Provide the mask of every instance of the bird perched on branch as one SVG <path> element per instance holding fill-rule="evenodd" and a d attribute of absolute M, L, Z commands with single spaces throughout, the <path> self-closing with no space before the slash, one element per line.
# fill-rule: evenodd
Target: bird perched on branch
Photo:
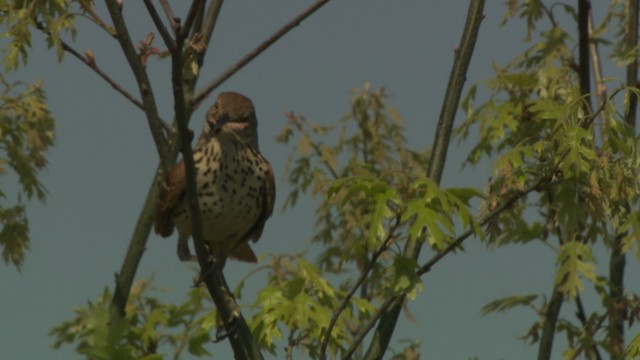
<path fill-rule="evenodd" d="M 207 113 L 202 133 L 193 152 L 196 171 L 196 185 L 205 243 L 212 256 L 222 264 L 229 257 L 248 262 L 257 262 L 256 256 L 250 246 L 250 241 L 255 242 L 260 238 L 267 219 L 271 216 L 275 199 L 275 183 L 271 166 L 259 151 L 257 131 L 257 120 L 254 106 L 250 99 L 238 93 L 232 92 L 224 92 L 219 95 L 215 103 Z M 192 225 L 187 204 L 185 166 L 184 161 L 179 161 L 167 175 L 164 180 L 157 206 L 154 228 L 156 233 L 164 237 L 170 236 L 173 232 L 174 227 L 178 229 L 179 237 L 177 253 L 182 261 L 193 259 L 188 246 L 188 239 L 192 233 Z"/>

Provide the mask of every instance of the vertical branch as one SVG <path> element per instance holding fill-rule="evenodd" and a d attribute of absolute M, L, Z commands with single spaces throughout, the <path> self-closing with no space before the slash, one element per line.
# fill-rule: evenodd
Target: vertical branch
<path fill-rule="evenodd" d="M 197 195 L 195 166 L 190 141 L 188 126 L 188 114 L 183 85 L 183 60 L 184 37 L 189 33 L 181 31 L 179 22 L 176 28 L 175 48 L 171 49 L 172 69 L 172 84 L 174 99 L 174 109 L 185 166 L 186 180 L 187 206 L 192 224 L 192 235 L 198 260 L 202 274 L 208 274 L 202 277 L 221 317 L 227 333 L 236 359 L 261 359 L 262 357 L 257 341 L 255 341 L 226 284 L 220 264 L 211 264 L 209 260 L 209 254 L 205 246 L 201 217 Z"/>
<path fill-rule="evenodd" d="M 539 345 L 538 360 L 547 360 L 551 359 L 551 353 L 553 345 L 557 320 L 558 318 L 563 301 L 563 295 L 558 286 L 556 284 L 553 289 L 552 295 L 550 300 L 546 307 L 546 309 L 543 320 L 542 333 Z"/>
<path fill-rule="evenodd" d="M 607 100 L 607 88 L 603 80 L 602 65 L 597 43 L 591 41 L 589 48 L 590 49 L 591 61 L 596 88 L 599 101 L 599 107 L 603 107 Z M 588 25 L 589 38 L 591 38 L 594 32 L 593 13 L 590 8 L 589 12 Z M 603 122 L 603 126 L 607 126 L 607 114 L 604 110 L 600 115 Z"/>
<path fill-rule="evenodd" d="M 470 0 L 469 7 L 460 45 L 456 48 L 454 63 L 452 67 L 437 127 L 431 158 L 427 175 L 437 183 L 440 183 L 450 141 L 451 131 L 466 77 L 467 70 L 470 63 L 480 26 L 483 16 L 484 0 Z M 388 346 L 404 302 L 405 297 L 403 296 L 394 302 L 393 306 L 384 312 L 378 324 L 369 347 L 365 355 L 365 359 L 378 359 L 382 357 Z M 421 243 L 416 239 L 410 239 L 404 250 L 404 255 L 417 260 L 420 250 Z"/>
<path fill-rule="evenodd" d="M 590 77 L 590 64 L 589 29 L 590 0 L 578 0 L 578 23 L 579 45 L 579 75 L 580 95 L 585 98 L 583 99 L 585 106 L 584 105 L 585 118 L 589 118 L 591 106 L 590 97 L 591 90 Z"/>
<path fill-rule="evenodd" d="M 622 234 L 614 238 L 611 251 L 609 269 L 610 290 L 611 304 L 608 312 L 609 318 L 609 348 L 612 360 L 619 360 L 624 359 L 624 320 L 622 312 L 624 297 L 624 271 L 626 263 L 625 255 L 622 249 Z M 629 52 L 636 47 L 638 43 L 638 22 L 639 0 L 628 0 L 628 13 L 626 34 L 625 38 L 626 44 L 626 48 Z M 635 93 L 629 92 L 629 102 L 628 109 L 625 114 L 625 121 L 627 125 L 635 129 L 638 99 Z M 626 72 L 626 85 L 629 87 L 638 87 L 638 60 L 634 59 L 627 67 Z"/>
<path fill-rule="evenodd" d="M 130 37 L 125 23 L 116 0 L 105 0 L 106 4 L 115 28 L 117 38 L 136 79 L 151 132 L 161 160 L 161 168 L 166 169 L 171 162 L 169 158 L 169 146 L 168 141 L 163 132 L 162 122 L 158 113 L 150 82 L 144 66 L 141 62 Z M 126 304 L 134 278 L 142 256 L 151 227 L 155 204 L 159 189 L 155 182 L 151 187 L 141 215 L 136 226 L 120 271 L 116 276 L 116 284 L 112 303 L 116 309 L 114 316 L 118 319 L 124 317 Z"/>
<path fill-rule="evenodd" d="M 166 160 L 169 149 L 168 142 L 163 132 L 162 123 L 157 108 L 150 81 L 144 65 L 142 64 L 132 41 L 116 0 L 105 0 L 110 15 L 117 33 L 116 36 L 125 56 L 136 79 L 153 138 L 162 162 L 167 168 L 170 162 Z"/>

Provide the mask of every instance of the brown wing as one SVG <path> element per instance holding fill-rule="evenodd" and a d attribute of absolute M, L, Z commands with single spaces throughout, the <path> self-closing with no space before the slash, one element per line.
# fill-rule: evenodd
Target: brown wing
<path fill-rule="evenodd" d="M 156 214 L 154 224 L 154 228 L 155 232 L 163 237 L 169 237 L 173 232 L 174 226 L 171 218 L 173 209 L 180 198 L 184 195 L 186 183 L 185 170 L 185 166 L 183 161 L 181 161 L 175 165 L 165 179 L 165 183 L 161 185 L 162 187 L 156 209 Z"/>
<path fill-rule="evenodd" d="M 264 207 L 261 216 L 244 238 L 243 242 L 250 241 L 257 242 L 262 234 L 266 221 L 272 214 L 275 201 L 275 193 L 276 195 L 275 182 L 273 172 L 271 165 L 265 160 L 267 168 L 264 181 L 264 191 L 261 195 L 263 198 Z"/>

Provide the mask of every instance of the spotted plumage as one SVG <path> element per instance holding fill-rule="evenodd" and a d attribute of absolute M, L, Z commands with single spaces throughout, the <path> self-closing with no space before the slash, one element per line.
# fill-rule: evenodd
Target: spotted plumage
<path fill-rule="evenodd" d="M 250 99 L 238 93 L 227 92 L 220 95 L 207 114 L 203 130 L 193 154 L 196 170 L 196 186 L 203 226 L 204 239 L 212 255 L 223 262 L 229 256 L 243 261 L 256 262 L 256 257 L 249 245 L 250 241 L 256 242 L 261 236 L 266 220 L 271 216 L 275 199 L 275 186 L 273 173 L 270 164 L 261 154 L 258 146 L 257 121 L 254 107 Z M 164 182 L 158 203 L 154 227 L 156 233 L 164 237 L 170 236 L 175 226 L 179 232 L 178 255 L 182 261 L 192 259 L 187 242 L 192 232 L 192 225 L 187 207 L 185 187 L 186 183 L 184 162 L 180 161 L 170 172 Z"/>

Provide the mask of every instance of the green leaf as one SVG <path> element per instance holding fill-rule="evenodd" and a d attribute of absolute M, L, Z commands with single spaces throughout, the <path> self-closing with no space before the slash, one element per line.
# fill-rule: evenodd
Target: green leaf
<path fill-rule="evenodd" d="M 592 282 L 596 281 L 595 265 L 593 263 L 594 259 L 589 245 L 578 241 L 572 241 L 562 244 L 558 258 L 558 263 L 559 267 L 556 274 L 555 282 L 560 286 L 560 290 L 573 298 L 585 288 L 580 277 L 583 277 Z"/>
<path fill-rule="evenodd" d="M 530 306 L 531 302 L 537 299 L 538 295 L 533 294 L 529 295 L 518 295 L 501 298 L 493 301 L 486 305 L 482 307 L 481 311 L 483 315 L 485 315 L 494 312 L 504 312 L 509 310 L 515 307 L 522 306 Z"/>

